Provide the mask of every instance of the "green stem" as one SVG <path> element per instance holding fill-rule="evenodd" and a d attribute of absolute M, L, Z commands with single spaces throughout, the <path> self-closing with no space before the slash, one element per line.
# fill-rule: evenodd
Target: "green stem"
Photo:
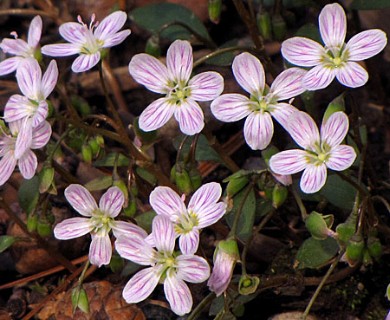
<path fill-rule="evenodd" d="M 193 67 L 194 69 L 209 59 L 228 52 L 235 51 L 246 51 L 255 52 L 254 48 L 252 47 L 232 46 L 234 47 L 230 47 L 218 49 L 198 59 L 194 62 Z"/>
<path fill-rule="evenodd" d="M 290 189 L 299 208 L 301 213 L 302 220 L 305 221 L 308 216 L 307 211 L 303 203 L 301 198 L 297 192 L 294 186 L 290 186 L 292 187 Z"/>
<path fill-rule="evenodd" d="M 234 220 L 229 235 L 235 237 L 237 230 L 240 217 L 244 207 L 246 201 L 253 189 L 253 183 L 250 183 L 246 188 L 244 192 L 243 198 L 242 198 L 239 206 L 236 213 L 235 214 Z"/>
<path fill-rule="evenodd" d="M 201 313 L 211 302 L 215 297 L 215 294 L 213 293 L 209 293 L 196 307 L 187 318 L 187 320 L 194 320 L 198 318 L 198 317 Z"/>

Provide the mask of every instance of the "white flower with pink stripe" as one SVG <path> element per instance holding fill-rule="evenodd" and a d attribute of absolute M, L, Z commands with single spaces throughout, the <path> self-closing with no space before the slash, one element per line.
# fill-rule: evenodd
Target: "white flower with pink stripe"
<path fill-rule="evenodd" d="M 156 58 L 144 53 L 135 55 L 131 60 L 129 64 L 129 71 L 132 77 L 139 83 L 145 86 L 149 90 L 166 96 L 160 98 L 150 104 L 141 114 L 139 120 L 139 126 L 144 131 L 152 131 L 158 129 L 167 123 L 173 115 L 179 123 L 180 129 L 184 134 L 193 135 L 200 132 L 204 126 L 204 115 L 202 110 L 197 101 L 211 101 L 217 97 L 222 93 L 224 85 L 223 77 L 218 72 L 205 72 L 198 74 L 191 78 L 193 66 L 193 58 L 192 47 L 188 41 L 176 40 L 169 48 L 167 52 L 166 66 Z"/>
<path fill-rule="evenodd" d="M 126 285 L 123 291 L 123 297 L 129 303 L 137 303 L 147 298 L 153 291 L 159 282 L 163 282 L 165 295 L 173 312 L 181 316 L 191 311 L 193 302 L 191 293 L 185 281 L 192 283 L 200 283 L 206 281 L 210 274 L 210 268 L 207 262 L 204 258 L 191 254 L 181 254 L 174 251 L 176 236 L 174 226 L 168 217 L 159 215 L 155 217 L 152 224 L 152 234 L 155 241 L 155 248 L 142 237 L 128 237 L 128 235 L 124 234 L 116 240 L 115 245 L 117 251 L 122 257 L 135 263 L 149 267 L 137 272 L 129 281 Z"/>
<path fill-rule="evenodd" d="M 362 86 L 368 81 L 368 72 L 356 62 L 370 58 L 383 50 L 387 43 L 386 35 L 383 31 L 376 29 L 367 30 L 359 33 L 354 36 L 346 43 L 345 42 L 347 27 L 347 21 L 345 13 L 342 7 L 338 3 L 325 5 L 319 16 L 319 26 L 321 37 L 326 46 L 324 47 L 319 43 L 308 38 L 302 37 L 294 37 L 283 42 L 281 51 L 284 58 L 291 63 L 303 67 L 313 67 L 304 77 L 302 83 L 307 90 L 315 90 L 322 89 L 328 86 L 333 80 L 336 77 L 340 83 L 348 87 L 354 88 Z"/>
<path fill-rule="evenodd" d="M 349 127 L 349 123 L 347 115 L 343 112 L 335 112 L 325 121 L 323 121 L 321 128 L 321 133 L 319 133 L 317 126 L 313 119 L 306 113 L 298 111 L 292 115 L 287 129 L 291 136 L 299 146 L 305 150 L 296 149 L 283 151 L 271 157 L 269 165 L 272 171 L 278 174 L 288 175 L 297 173 L 304 170 L 300 183 L 301 190 L 306 193 L 314 193 L 320 190 L 324 186 L 327 176 L 327 169 L 338 171 L 342 171 L 350 167 L 353 163 L 356 157 L 354 149 L 350 146 L 341 144 L 347 134 Z"/>

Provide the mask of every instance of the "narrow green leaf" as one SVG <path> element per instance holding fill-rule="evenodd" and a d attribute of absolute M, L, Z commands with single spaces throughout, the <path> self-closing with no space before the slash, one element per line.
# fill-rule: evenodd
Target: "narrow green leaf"
<path fill-rule="evenodd" d="M 97 191 L 106 189 L 110 187 L 113 183 L 112 176 L 101 176 L 103 177 L 99 177 L 90 181 L 84 185 L 89 191 Z"/>
<path fill-rule="evenodd" d="M 18 192 L 18 196 L 19 202 L 23 210 L 28 214 L 32 212 L 35 208 L 38 202 L 39 196 L 39 190 L 40 182 L 38 176 L 34 176 L 32 179 L 28 180 L 24 180 L 21 185 Z"/>
<path fill-rule="evenodd" d="M 98 167 L 113 167 L 115 163 L 115 161 L 117 154 L 116 152 L 112 152 L 112 153 L 107 154 L 104 158 L 96 160 L 93 164 L 93 166 Z M 125 156 L 123 154 L 119 154 L 117 161 L 117 165 L 118 167 L 123 166 L 128 166 L 129 164 L 129 159 Z"/>
<path fill-rule="evenodd" d="M 12 246 L 12 245 L 17 239 L 16 237 L 5 235 L 1 236 L 0 237 L 0 253 L 1 253 L 7 249 Z"/>

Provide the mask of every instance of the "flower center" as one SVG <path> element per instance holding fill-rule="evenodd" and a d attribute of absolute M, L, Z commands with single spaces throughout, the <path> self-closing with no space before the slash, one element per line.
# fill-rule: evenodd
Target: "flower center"
<path fill-rule="evenodd" d="M 179 106 L 183 102 L 190 96 L 191 92 L 189 87 L 180 87 L 179 85 L 175 85 L 173 89 L 169 92 L 168 96 L 169 96 L 171 102 Z"/>
<path fill-rule="evenodd" d="M 97 209 L 92 213 L 92 217 L 90 221 L 94 228 L 93 232 L 99 233 L 97 232 L 104 232 L 108 233 L 111 230 L 112 222 L 114 222 L 114 219 L 107 215 L 99 209 Z"/>
<path fill-rule="evenodd" d="M 193 230 L 194 227 L 198 226 L 199 222 L 197 214 L 191 211 L 188 211 L 187 213 L 181 214 L 177 223 L 175 226 L 175 231 L 179 234 L 185 234 Z"/>
<path fill-rule="evenodd" d="M 97 27 L 98 23 L 99 22 L 95 20 L 95 16 L 93 13 L 89 26 L 83 22 L 80 16 L 78 16 L 78 20 L 79 22 L 83 27 L 82 31 L 85 41 L 81 48 L 80 49 L 80 53 L 83 54 L 93 54 L 99 51 L 102 46 L 104 45 L 104 41 L 98 39 L 94 36 L 93 31 L 95 27 Z"/>

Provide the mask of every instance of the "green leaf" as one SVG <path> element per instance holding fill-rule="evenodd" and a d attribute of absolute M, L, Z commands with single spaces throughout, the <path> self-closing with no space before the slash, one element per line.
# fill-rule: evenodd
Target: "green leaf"
<path fill-rule="evenodd" d="M 323 118 L 323 122 L 327 121 L 328 118 L 334 113 L 340 111 L 345 111 L 345 104 L 344 97 L 344 93 L 342 93 L 342 94 L 338 96 L 329 103 L 326 110 Z"/>
<path fill-rule="evenodd" d="M 37 176 L 32 177 L 34 178 L 28 180 L 24 180 L 21 185 L 18 192 L 18 196 L 19 202 L 23 210 L 28 214 L 29 214 L 34 210 L 37 205 L 39 197 L 39 192 L 40 180 Z"/>
<path fill-rule="evenodd" d="M 0 236 L 0 253 L 1 253 L 7 249 L 12 246 L 12 244 L 16 242 L 17 238 L 12 236 L 4 235 L 2 236 Z"/>
<path fill-rule="evenodd" d="M 165 25 L 173 24 L 168 27 L 162 31 L 160 35 L 173 41 L 179 39 L 187 40 L 191 38 L 191 32 L 183 26 L 175 25 L 172 23 L 179 22 L 187 26 L 209 41 L 211 41 L 210 35 L 209 35 L 207 30 L 203 24 L 192 11 L 180 5 L 171 3 L 159 3 L 157 4 L 153 4 L 138 8 L 130 12 L 129 17 L 133 21 L 153 34 L 157 34 L 161 29 Z"/>
<path fill-rule="evenodd" d="M 195 152 L 195 161 L 213 161 L 221 163 L 222 161 L 218 154 L 209 144 L 206 137 L 201 134 L 199 136 Z M 182 155 L 187 155 L 190 149 L 190 146 L 194 138 L 195 137 L 189 137 L 184 144 L 182 150 Z M 173 144 L 177 151 L 183 138 L 182 134 L 181 135 L 174 139 Z"/>
<path fill-rule="evenodd" d="M 145 169 L 141 167 L 137 167 L 136 170 L 135 170 L 139 177 L 146 181 L 153 186 L 156 185 L 157 181 L 157 179 L 155 176 Z"/>
<path fill-rule="evenodd" d="M 390 7 L 390 1 L 388 0 L 353 0 L 351 4 L 350 5 L 350 9 L 363 10 L 373 10 L 386 8 Z"/>
<path fill-rule="evenodd" d="M 337 253 L 339 249 L 338 242 L 334 239 L 330 237 L 324 240 L 318 240 L 311 238 L 306 239 L 299 249 L 296 258 L 296 264 L 298 267 L 298 269 L 309 268 L 316 269 L 321 267 L 327 264 Z"/>
<path fill-rule="evenodd" d="M 117 154 L 116 152 L 113 152 L 108 154 L 103 158 L 95 161 L 93 164 L 96 167 L 112 167 L 115 165 L 115 161 Z M 117 165 L 118 167 L 123 166 L 128 166 L 129 164 L 129 158 L 123 155 L 124 154 L 119 154 L 117 161 Z"/>
<path fill-rule="evenodd" d="M 223 66 L 230 66 L 232 63 L 234 59 L 237 52 L 237 50 L 235 51 L 231 51 L 219 54 L 213 57 L 206 60 L 206 63 L 210 65 Z M 216 50 L 218 50 L 231 47 L 234 47 L 238 45 L 240 39 L 232 39 L 225 43 Z"/>
<path fill-rule="evenodd" d="M 296 32 L 296 34 L 294 35 L 301 37 L 306 37 L 311 39 L 320 43 L 322 43 L 322 42 L 318 27 L 313 24 L 309 23 L 304 25 Z"/>
<path fill-rule="evenodd" d="M 113 183 L 112 176 L 101 176 L 103 177 L 99 177 L 90 181 L 84 185 L 89 191 L 97 191 L 106 189 L 110 187 Z"/>
<path fill-rule="evenodd" d="M 256 207 L 256 197 L 253 188 L 252 188 L 245 200 L 244 198 L 247 192 L 247 188 L 238 193 L 233 199 L 233 207 L 231 211 L 227 214 L 226 219 L 231 228 L 236 214 L 242 205 L 242 208 L 238 224 L 237 231 L 237 237 L 241 240 L 245 242 L 251 235 L 255 217 Z M 245 201 L 243 205 L 242 201 Z"/>

